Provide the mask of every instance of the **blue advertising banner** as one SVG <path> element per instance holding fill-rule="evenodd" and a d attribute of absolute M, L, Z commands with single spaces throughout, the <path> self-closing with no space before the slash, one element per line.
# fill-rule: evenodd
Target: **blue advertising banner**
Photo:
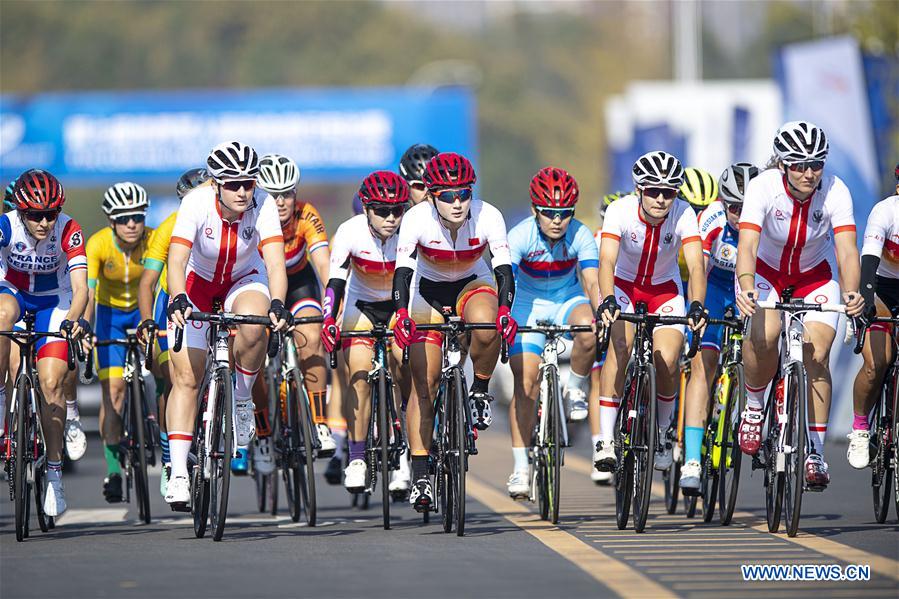
<path fill-rule="evenodd" d="M 253 146 L 261 153 L 279 152 L 297 160 L 304 181 L 336 182 L 357 180 L 375 169 L 394 169 L 402 153 L 410 144 L 423 142 L 470 155 L 475 151 L 475 95 L 467 88 L 455 87 L 438 89 L 388 88 L 224 90 L 58 93 L 24 96 L 0 95 L 0 178 L 7 181 L 29 167 L 48 168 L 68 185 L 107 184 L 110 179 L 131 179 L 141 182 L 170 181 L 185 170 L 203 164 L 210 149 L 221 141 L 237 139 Z"/>

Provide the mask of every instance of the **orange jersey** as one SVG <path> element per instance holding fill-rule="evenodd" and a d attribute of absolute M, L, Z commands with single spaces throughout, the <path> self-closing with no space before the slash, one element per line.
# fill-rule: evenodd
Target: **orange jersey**
<path fill-rule="evenodd" d="M 290 222 L 282 225 L 282 231 L 284 236 L 287 274 L 293 274 L 302 270 L 308 264 L 308 254 L 322 247 L 328 247 L 328 240 L 324 224 L 317 209 L 309 203 L 297 200 L 297 204 L 294 216 Z"/>

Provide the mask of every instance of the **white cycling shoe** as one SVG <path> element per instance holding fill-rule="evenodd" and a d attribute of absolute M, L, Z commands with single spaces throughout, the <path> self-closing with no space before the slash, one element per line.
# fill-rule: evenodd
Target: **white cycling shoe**
<path fill-rule="evenodd" d="M 514 471 L 510 476 L 507 483 L 507 489 L 510 497 L 517 500 L 524 500 L 530 497 L 530 478 L 528 469 L 519 471 Z"/>
<path fill-rule="evenodd" d="M 55 517 L 61 515 L 66 511 L 67 506 L 64 487 L 61 480 L 55 481 L 49 480 L 45 494 L 43 507 L 45 515 Z"/>
<path fill-rule="evenodd" d="M 272 453 L 271 441 L 269 437 L 258 438 L 254 441 L 253 454 L 253 466 L 255 471 L 262 475 L 269 475 L 274 471 L 275 467 L 274 457 Z"/>
<path fill-rule="evenodd" d="M 582 390 L 574 388 L 568 389 L 567 387 L 563 395 L 568 411 L 568 421 L 575 422 L 586 420 L 588 413 L 587 394 Z"/>
<path fill-rule="evenodd" d="M 190 485 L 189 478 L 185 476 L 175 476 L 169 480 L 166 491 L 165 501 L 170 504 L 177 503 L 189 503 L 190 499 Z"/>
<path fill-rule="evenodd" d="M 364 460 L 360 459 L 355 459 L 350 462 L 344 472 L 344 485 L 347 491 L 353 493 L 359 493 L 365 491 L 366 464 Z"/>
<path fill-rule="evenodd" d="M 849 444 L 847 451 L 847 459 L 852 467 L 856 469 L 864 469 L 869 465 L 870 457 L 870 434 L 868 430 L 854 430 L 848 434 Z"/>
<path fill-rule="evenodd" d="M 656 449 L 654 464 L 654 469 L 658 471 L 664 471 L 671 467 L 673 462 L 672 445 L 666 434 L 662 434 L 661 446 Z"/>
<path fill-rule="evenodd" d="M 256 432 L 254 406 L 252 400 L 236 402 L 235 417 L 236 442 L 239 447 L 246 447 L 251 443 L 255 437 Z"/>
<path fill-rule="evenodd" d="M 701 465 L 699 461 L 695 460 L 689 460 L 682 466 L 681 473 L 679 482 L 679 486 L 685 496 L 694 496 L 699 494 L 701 471 Z"/>
<path fill-rule="evenodd" d="M 595 484 L 603 486 L 607 486 L 611 484 L 613 477 L 612 472 L 600 471 L 594 466 L 591 471 L 590 478 Z"/>
<path fill-rule="evenodd" d="M 617 459 L 614 448 L 614 443 L 611 441 L 605 442 L 600 439 L 595 446 L 593 454 L 594 468 L 602 472 L 613 472 L 617 466 Z"/>
<path fill-rule="evenodd" d="M 404 453 L 400 458 L 399 469 L 390 472 L 390 480 L 388 489 L 391 493 L 404 494 L 410 489 L 411 483 L 411 473 L 409 463 L 409 457 Z"/>
<path fill-rule="evenodd" d="M 336 443 L 331 434 L 329 427 L 324 422 L 316 425 L 319 442 L 321 446 L 319 453 L 319 457 L 330 457 L 336 450 Z"/>
<path fill-rule="evenodd" d="M 86 452 L 87 442 L 85 433 L 84 433 L 81 421 L 76 419 L 66 420 L 64 433 L 66 453 L 70 460 L 77 461 L 81 459 Z"/>

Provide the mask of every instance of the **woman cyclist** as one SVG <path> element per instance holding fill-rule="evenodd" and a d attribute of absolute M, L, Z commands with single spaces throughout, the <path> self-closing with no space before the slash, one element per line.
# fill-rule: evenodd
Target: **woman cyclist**
<path fill-rule="evenodd" d="M 759 174 L 759 168 L 747 163 L 736 163 L 727 168 L 720 176 L 717 187 L 719 196 L 699 217 L 699 227 L 708 280 L 705 305 L 711 318 L 721 319 L 724 315 L 724 310 L 735 303 L 735 269 L 739 222 L 746 186 L 750 180 Z M 686 386 L 684 440 L 685 462 L 681 472 L 680 487 L 688 495 L 698 493 L 701 469 L 701 448 L 710 393 L 716 372 L 721 345 L 722 329 L 720 325 L 709 325 L 703 334 L 701 350 L 691 361 L 691 374 Z"/>
<path fill-rule="evenodd" d="M 752 316 L 750 332 L 743 351 L 747 405 L 741 419 L 739 442 L 743 453 L 754 456 L 760 448 L 765 391 L 778 369 L 781 315 L 775 311 L 757 309 L 756 300 L 776 300 L 789 288 L 795 297 L 818 303 L 839 303 L 842 295 L 847 315 L 856 316 L 863 311 L 863 301 L 859 292 L 860 272 L 852 198 L 846 186 L 838 177 L 823 173 L 829 145 L 822 129 L 806 121 L 787 122 L 778 130 L 773 145 L 779 168 L 767 170 L 751 181 L 747 187 L 741 219 L 736 268 L 738 286 L 737 305 L 743 315 Z M 809 383 L 808 434 L 812 449 L 804 466 L 808 490 L 823 490 L 829 484 L 829 473 L 823 454 L 831 397 L 830 352 L 836 333 L 839 314 L 831 312 L 809 312 L 804 317 L 805 364 Z"/>
<path fill-rule="evenodd" d="M 325 316 L 321 339 L 326 351 L 333 351 L 341 344 L 340 329 L 351 331 L 370 330 L 374 324 L 388 325 L 393 312 L 392 286 L 396 255 L 397 234 L 404 213 L 410 203 L 409 186 L 402 177 L 390 171 L 377 171 L 364 178 L 358 193 L 364 208 L 364 214 L 355 216 L 340 226 L 333 237 L 330 269 L 331 277 L 327 286 L 324 305 Z M 365 447 L 371 412 L 371 390 L 368 378 L 372 365 L 374 343 L 372 338 L 348 338 L 342 342 L 348 368 L 347 392 L 345 404 L 349 437 L 349 463 L 344 472 L 344 485 L 349 492 L 358 493 L 364 491 L 366 475 Z M 409 387 L 408 373 L 404 378 L 399 368 L 401 354 L 394 345 L 394 359 L 391 365 L 397 381 L 405 383 L 401 387 Z M 341 326 L 335 321 L 343 305 L 343 314 Z"/>
<path fill-rule="evenodd" d="M 514 294 L 514 282 L 504 220 L 499 210 L 483 201 L 473 199 L 472 187 L 476 179 L 473 167 L 465 157 L 454 153 L 441 153 L 429 161 L 423 177 L 429 199 L 406 212 L 399 234 L 393 290 L 396 312 L 395 341 L 400 350 L 410 345 L 410 363 L 417 399 L 407 405 L 407 422 L 412 460 L 413 485 L 409 500 L 417 511 L 428 511 L 434 500 L 428 469 L 428 458 L 434 423 L 434 401 L 443 363 L 441 334 L 415 332 L 416 323 L 444 323 L 442 308 L 448 308 L 468 322 L 496 322 L 496 331 L 479 330 L 470 332 L 470 349 L 474 373 L 469 400 L 475 427 L 484 430 L 491 422 L 488 385 L 497 361 L 502 336 L 511 346 L 518 326 L 510 315 Z M 490 254 L 493 277 L 484 260 L 485 252 Z"/>
<path fill-rule="evenodd" d="M 168 286 L 172 299 L 168 308 L 168 333 L 173 340 L 176 328 L 184 328 L 184 342 L 179 351 L 170 350 L 173 382 L 166 413 L 172 470 L 165 499 L 169 503 L 187 503 L 190 497 L 187 463 L 196 416 L 198 388 L 202 381 L 208 343 L 205 323 L 188 322 L 187 318 L 194 309 L 209 312 L 220 302 L 225 311 L 243 314 L 268 315 L 278 331 L 292 323 L 291 314 L 284 304 L 287 288 L 284 243 L 275 202 L 271 197 L 258 204 L 253 197 L 260 161 L 254 149 L 237 141 L 217 145 L 207 158 L 207 170 L 213 180 L 213 186 L 194 189 L 183 198 L 172 236 L 168 259 Z M 237 326 L 233 344 L 235 420 L 236 444 L 245 447 L 254 439 L 255 427 L 251 389 L 264 359 L 266 330 L 258 326 Z"/>
<path fill-rule="evenodd" d="M 0 326 L 0 330 L 9 330 L 27 312 L 35 314 L 35 330 L 46 332 L 60 331 L 71 337 L 81 335 L 82 327 L 78 322 L 86 307 L 88 298 L 87 263 L 83 233 L 77 222 L 61 212 L 65 199 L 64 189 L 57 179 L 47 171 L 33 169 L 25 172 L 17 179 L 12 198 L 17 210 L 0 216 Z M 48 487 L 44 500 L 44 512 L 50 516 L 60 515 L 67 509 L 61 475 L 66 409 L 63 385 L 67 370 L 67 344 L 63 339 L 43 338 L 36 343 L 37 357 L 37 374 L 46 404 L 42 406 L 42 425 L 45 438 L 48 464 Z M 15 373 L 9 373 L 10 339 L 0 337 L 0 404 L 5 415 L 6 380 L 14 381 Z"/>
<path fill-rule="evenodd" d="M 429 144 L 414 144 L 407 149 L 402 156 L 399 163 L 399 173 L 406 181 L 410 188 L 411 204 L 416 205 L 426 198 L 427 192 L 423 178 L 425 169 L 429 160 L 440 152 Z"/>
<path fill-rule="evenodd" d="M 695 214 L 685 202 L 675 201 L 684 176 L 683 168 L 677 157 L 662 151 L 654 151 L 641 156 L 632 169 L 637 193 L 621 198 L 608 208 L 603 226 L 600 259 L 599 283 L 604 300 L 600 307 L 602 319 L 606 326 L 612 325 L 609 348 L 600 377 L 601 438 L 594 450 L 594 465 L 598 470 L 615 471 L 616 459 L 613 443 L 614 425 L 621 399 L 627 364 L 633 341 L 633 324 L 615 321 L 621 310 L 632 314 L 637 302 L 645 303 L 649 312 L 674 316 L 685 316 L 685 302 L 677 266 L 677 249 L 683 248 L 689 272 L 689 296 L 691 303 L 686 315 L 694 332 L 704 327 L 706 314 L 702 303 L 706 292 L 706 281 L 700 241 Z M 657 375 L 658 426 L 662 439 L 668 429 L 673 411 L 679 373 L 678 364 L 684 342 L 684 327 L 680 325 L 657 326 L 654 331 L 654 359 Z M 659 445 L 655 459 L 655 469 L 666 470 L 672 462 L 670 439 Z"/>

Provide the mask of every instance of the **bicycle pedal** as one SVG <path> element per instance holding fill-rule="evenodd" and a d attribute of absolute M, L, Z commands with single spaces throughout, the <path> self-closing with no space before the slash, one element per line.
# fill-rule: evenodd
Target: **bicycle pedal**
<path fill-rule="evenodd" d="M 819 493 L 824 491 L 827 489 L 827 485 L 805 485 L 805 491 Z"/>
<path fill-rule="evenodd" d="M 191 509 L 188 503 L 173 503 L 169 504 L 171 511 L 175 512 L 190 513 Z"/>
<path fill-rule="evenodd" d="M 330 458 L 335 454 L 336 450 L 323 450 L 319 449 L 316 455 L 317 458 L 321 459 Z"/>

